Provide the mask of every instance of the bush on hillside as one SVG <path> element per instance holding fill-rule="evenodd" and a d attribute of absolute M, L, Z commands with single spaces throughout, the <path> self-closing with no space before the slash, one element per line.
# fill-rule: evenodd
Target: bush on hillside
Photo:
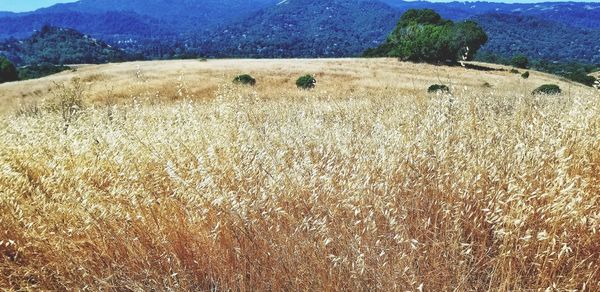
<path fill-rule="evenodd" d="M 233 83 L 237 84 L 254 86 L 256 84 L 256 80 L 251 76 L 247 74 L 242 74 L 244 75 L 240 75 L 234 78 Z"/>
<path fill-rule="evenodd" d="M 299 89 L 304 89 L 306 90 L 314 88 L 316 85 L 316 79 L 311 75 L 307 74 L 297 79 L 296 84 Z"/>
<path fill-rule="evenodd" d="M 520 76 L 524 79 L 528 79 L 530 75 L 529 71 L 525 71 L 527 72 L 525 72 Z"/>
<path fill-rule="evenodd" d="M 428 89 L 428 93 L 435 93 L 440 92 L 445 93 L 449 93 L 450 91 L 449 87 L 445 85 L 435 84 L 433 85 L 431 85 Z"/>
<path fill-rule="evenodd" d="M 535 90 L 531 93 L 535 95 L 540 94 L 556 95 L 561 93 L 562 91 L 558 85 L 552 84 L 545 84 L 535 89 Z"/>
<path fill-rule="evenodd" d="M 571 73 L 565 75 L 565 77 L 571 80 L 591 87 L 594 86 L 594 85 L 597 80 L 595 77 L 588 75 L 588 73 L 582 70 L 578 70 L 578 71 Z"/>
<path fill-rule="evenodd" d="M 511 63 L 514 66 L 518 68 L 524 69 L 528 68 L 529 64 L 529 60 L 528 59 L 525 55 L 521 54 L 517 54 L 519 55 L 516 55 L 512 58 Z"/>
<path fill-rule="evenodd" d="M 520 72 L 519 71 L 515 69 L 511 69 L 509 72 L 513 74 L 520 74 Z"/>
<path fill-rule="evenodd" d="M 16 68 L 13 63 L 8 60 L 7 58 L 0 56 L 0 84 L 6 82 L 17 81 L 18 79 L 18 73 Z"/>

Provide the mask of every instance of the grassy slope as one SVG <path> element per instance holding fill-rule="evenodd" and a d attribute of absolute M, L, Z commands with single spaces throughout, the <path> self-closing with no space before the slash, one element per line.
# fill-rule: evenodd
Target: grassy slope
<path fill-rule="evenodd" d="M 367 95 L 375 93 L 387 92 L 393 94 L 423 95 L 430 84 L 437 83 L 454 85 L 456 89 L 485 90 L 481 85 L 486 82 L 494 86 L 494 90 L 505 91 L 516 90 L 524 95 L 543 83 L 556 83 L 565 89 L 581 90 L 581 86 L 557 80 L 555 76 L 534 72 L 529 80 L 522 80 L 518 75 L 505 72 L 485 72 L 465 69 L 458 67 L 446 67 L 421 64 L 402 63 L 392 59 L 322 59 L 314 60 L 291 60 L 212 60 L 205 62 L 194 60 L 137 62 L 101 65 L 82 66 L 75 72 L 67 72 L 40 79 L 0 85 L 0 112 L 12 111 L 20 105 L 39 101 L 51 95 L 56 83 L 64 83 L 76 77 L 89 85 L 86 96 L 87 100 L 95 104 L 122 102 L 130 102 L 133 96 L 143 96 L 148 97 L 148 93 L 158 93 L 156 98 L 169 100 L 178 99 L 177 83 L 185 83 L 190 98 L 204 100 L 214 98 L 214 92 L 220 85 L 229 83 L 237 74 L 249 73 L 258 79 L 256 90 L 259 94 L 273 97 L 282 96 L 299 95 L 294 84 L 297 77 L 307 73 L 317 75 L 320 89 L 335 97 L 342 97 L 359 94 Z M 498 69 L 502 66 L 490 65 Z"/>
<path fill-rule="evenodd" d="M 195 61 L 159 62 L 83 67 L 77 73 L 84 80 L 93 80 L 85 102 L 108 103 L 105 87 L 113 85 L 120 105 L 89 107 L 75 114 L 68 124 L 60 111 L 46 110 L 0 121 L 0 287 L 37 290 L 73 290 L 84 287 L 109 290 L 284 290 L 481 291 L 488 290 L 599 289 L 600 213 L 600 96 L 589 88 L 568 85 L 536 73 L 527 81 L 516 75 L 397 63 L 392 60 L 322 60 L 250 61 L 234 60 L 203 63 Z M 6 92 L 46 91 L 51 81 L 72 78 L 69 72 L 38 81 L 1 85 Z M 303 93 L 293 88 L 294 77 L 309 71 L 320 76 L 317 90 Z M 561 83 L 567 92 L 558 96 L 529 96 L 532 88 L 548 81 Z M 229 85 L 234 73 L 248 72 L 258 77 L 257 90 Z M 454 96 L 424 94 L 425 87 L 439 79 L 454 84 Z M 179 71 L 185 72 L 184 83 L 178 82 Z M 482 82 L 490 82 L 495 88 L 481 87 Z M 60 92 L 73 92 L 69 85 Z M 138 64 L 142 77 L 135 75 Z M 133 103 L 127 92 L 137 97 Z"/>

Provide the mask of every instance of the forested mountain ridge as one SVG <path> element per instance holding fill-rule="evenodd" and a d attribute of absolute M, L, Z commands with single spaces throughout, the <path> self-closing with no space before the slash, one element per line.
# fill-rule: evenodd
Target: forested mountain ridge
<path fill-rule="evenodd" d="M 45 26 L 39 31 L 35 33 L 29 38 L 22 40 L 10 40 L 0 43 L 0 55 L 4 55 L 17 65 L 62 64 L 91 63 L 101 63 L 123 61 L 127 59 L 127 54 L 123 51 L 113 47 L 99 40 L 90 37 L 75 30 L 55 27 Z"/>
<path fill-rule="evenodd" d="M 132 0 L 125 1 L 119 0 L 82 0 L 77 2 L 58 4 L 31 12 L 24 13 L 0 14 L 0 24 L 7 25 L 13 29 L 7 30 L 0 30 L 0 38 L 22 37 L 31 33 L 31 25 L 41 23 L 55 26 L 70 27 L 84 33 L 107 39 L 115 39 L 122 35 L 145 39 L 150 32 L 156 37 L 186 34 L 193 32 L 203 32 L 221 25 L 232 22 L 268 6 L 276 4 L 276 0 Z M 121 23 L 139 23 L 135 26 L 121 26 L 119 32 L 110 29 L 119 27 Z M 94 21 L 103 25 L 93 25 Z M 148 30 L 141 26 L 147 26 Z"/>
<path fill-rule="evenodd" d="M 538 17 L 494 13 L 476 16 L 471 19 L 480 24 L 488 34 L 489 40 L 482 50 L 483 52 L 492 53 L 505 58 L 510 58 L 516 53 L 521 53 L 533 59 L 545 59 L 559 61 L 574 61 L 593 64 L 600 64 L 600 28 L 596 30 L 572 27 L 556 22 L 548 21 Z"/>
<path fill-rule="evenodd" d="M 333 57 L 358 55 L 368 47 L 381 43 L 400 17 L 400 13 L 380 1 L 340 0 L 321 1 L 315 0 L 286 0 L 271 8 L 262 10 L 238 22 L 218 30 L 207 37 L 201 48 L 208 56 L 285 57 Z"/>
<path fill-rule="evenodd" d="M 68 12 L 58 12 L 38 14 L 28 14 L 17 17 L 12 16 L 8 17 L 0 18 L 1 34 L 10 38 L 26 38 L 45 25 L 50 25 L 58 27 L 71 28 L 92 35 L 97 38 L 107 41 L 118 41 L 130 38 L 148 38 L 152 36 L 158 36 L 166 34 L 171 34 L 171 30 L 165 30 L 157 19 L 142 16 L 133 12 L 110 11 L 94 13 L 76 12 L 70 11 Z"/>
<path fill-rule="evenodd" d="M 488 43 L 480 52 L 507 58 L 519 53 L 527 54 L 530 58 L 561 62 L 599 63 L 598 54 L 600 23 L 600 3 L 558 3 L 510 4 L 479 2 L 457 2 L 447 3 L 409 2 L 393 0 L 220 0 L 201 1 L 197 0 L 83 0 L 73 3 L 61 4 L 27 13 L 0 13 L 0 38 L 25 39 L 45 24 L 74 29 L 123 49 L 135 59 L 160 59 L 206 57 L 348 57 L 360 55 L 364 50 L 382 43 L 397 23 L 399 16 L 409 8 L 433 8 L 445 18 L 457 21 L 473 19 L 486 29 L 490 38 Z"/>
<path fill-rule="evenodd" d="M 554 21 L 575 27 L 591 29 L 600 29 L 600 3 L 580 2 L 551 2 L 529 3 L 509 3 L 487 2 L 478 1 L 474 2 L 457 2 L 437 3 L 421 1 L 381 0 L 383 2 L 403 12 L 409 9 L 421 9 L 428 8 L 438 11 L 442 17 L 454 20 L 463 20 L 478 15 L 493 13 L 508 14 L 523 16 L 534 16 L 546 20 Z"/>

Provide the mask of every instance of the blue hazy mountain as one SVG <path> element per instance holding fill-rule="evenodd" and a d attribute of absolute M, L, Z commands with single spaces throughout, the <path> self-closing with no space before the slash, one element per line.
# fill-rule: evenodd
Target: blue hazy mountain
<path fill-rule="evenodd" d="M 267 9 L 262 10 L 248 17 L 216 31 L 207 37 L 204 46 L 204 51 L 207 55 L 219 57 L 232 56 L 261 57 L 325 57 L 348 56 L 356 55 L 368 48 L 382 42 L 395 25 L 401 14 L 384 3 L 370 0 L 334 0 L 326 1 L 304 0 L 287 0 Z"/>
<path fill-rule="evenodd" d="M 596 29 L 600 29 L 600 3 L 582 2 L 548 2 L 529 4 L 517 3 L 475 2 L 462 2 L 434 3 L 422 1 L 417 1 L 411 2 L 396 0 L 380 0 L 383 2 L 399 10 L 404 11 L 411 8 L 418 9 L 429 8 L 435 10 L 445 18 L 456 20 L 466 19 L 478 15 L 494 13 L 499 14 L 507 14 L 525 16 L 535 16 L 542 19 L 554 21 L 577 27 Z"/>
<path fill-rule="evenodd" d="M 364 49 L 375 46 L 384 40 L 404 11 L 413 8 L 432 8 L 444 17 L 454 20 L 475 19 L 487 30 L 491 40 L 481 51 L 505 57 L 518 53 L 526 53 L 534 58 L 564 61 L 599 62 L 600 3 L 558 3 L 512 4 L 481 2 L 456 2 L 446 3 L 412 2 L 393 0 L 123 0 L 82 0 L 77 2 L 57 5 L 27 13 L 0 13 L 0 39 L 26 38 L 46 24 L 59 27 L 71 28 L 126 50 L 139 58 L 163 58 L 200 56 L 241 57 L 339 57 L 360 55 Z"/>

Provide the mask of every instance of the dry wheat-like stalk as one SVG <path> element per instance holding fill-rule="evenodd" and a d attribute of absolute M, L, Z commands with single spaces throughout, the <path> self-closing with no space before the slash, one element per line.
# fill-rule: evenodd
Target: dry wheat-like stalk
<path fill-rule="evenodd" d="M 0 129 L 0 287 L 9 289 L 86 290 L 303 290 L 462 291 L 477 290 L 600 290 L 600 107 L 600 97 L 592 90 L 575 95 L 533 96 L 492 91 L 456 90 L 451 98 L 444 95 L 421 97 L 390 94 L 333 98 L 325 91 L 303 92 L 295 99 L 265 96 L 237 87 L 221 85 L 213 100 L 143 103 L 143 97 L 128 105 L 95 106 L 81 110 L 65 132 L 62 114 L 52 111 L 2 120 Z M 185 83 L 177 84 L 177 95 L 186 95 Z"/>

